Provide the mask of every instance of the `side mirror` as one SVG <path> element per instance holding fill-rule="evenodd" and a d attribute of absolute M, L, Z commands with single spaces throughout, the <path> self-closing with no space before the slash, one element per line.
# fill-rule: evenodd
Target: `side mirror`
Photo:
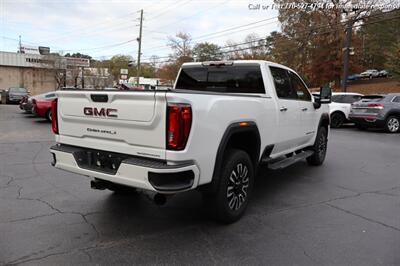
<path fill-rule="evenodd" d="M 330 87 L 326 86 L 320 88 L 320 96 L 319 100 L 320 104 L 327 104 L 331 103 L 332 91 Z"/>

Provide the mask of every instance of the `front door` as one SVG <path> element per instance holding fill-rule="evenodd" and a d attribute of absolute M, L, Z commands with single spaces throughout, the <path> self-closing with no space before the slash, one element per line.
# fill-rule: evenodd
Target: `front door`
<path fill-rule="evenodd" d="M 303 130 L 301 120 L 301 116 L 299 103 L 296 92 L 292 88 L 290 80 L 289 71 L 278 67 L 271 67 L 270 68 L 274 83 L 275 89 L 277 95 L 278 109 L 278 132 L 274 147 L 273 153 L 284 153 L 285 151 L 289 152 L 293 149 L 298 146 L 303 135 Z"/>

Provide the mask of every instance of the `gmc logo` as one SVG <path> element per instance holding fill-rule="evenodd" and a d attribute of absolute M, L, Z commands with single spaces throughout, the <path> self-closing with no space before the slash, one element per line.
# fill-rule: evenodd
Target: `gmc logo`
<path fill-rule="evenodd" d="M 84 107 L 84 114 L 88 116 L 103 117 L 118 117 L 117 113 L 118 111 L 117 109 L 105 108 L 88 107 Z"/>

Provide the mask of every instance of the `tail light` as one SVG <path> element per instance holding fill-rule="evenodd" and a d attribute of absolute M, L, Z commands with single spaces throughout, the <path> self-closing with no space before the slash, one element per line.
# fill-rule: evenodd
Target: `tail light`
<path fill-rule="evenodd" d="M 167 148 L 171 150 L 182 150 L 185 148 L 190 132 L 192 120 L 192 113 L 191 106 L 187 104 L 169 104 L 167 108 Z"/>
<path fill-rule="evenodd" d="M 370 108 L 382 109 L 384 108 L 384 104 L 380 103 L 369 103 L 368 106 Z"/>
<path fill-rule="evenodd" d="M 52 125 L 52 129 L 54 133 L 55 134 L 59 134 L 58 121 L 58 114 L 57 116 L 58 108 L 58 100 L 56 99 L 54 100 L 53 100 L 51 105 Z"/>

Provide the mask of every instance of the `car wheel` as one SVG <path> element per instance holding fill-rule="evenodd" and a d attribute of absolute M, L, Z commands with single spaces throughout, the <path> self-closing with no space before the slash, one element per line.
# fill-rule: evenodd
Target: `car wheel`
<path fill-rule="evenodd" d="M 47 111 L 46 115 L 46 119 L 51 122 L 52 120 L 52 113 L 51 109 Z"/>
<path fill-rule="evenodd" d="M 372 79 L 374 77 L 371 75 L 370 74 L 369 79 Z"/>
<path fill-rule="evenodd" d="M 386 120 L 385 127 L 386 131 L 390 133 L 396 133 L 400 131 L 400 119 L 398 117 L 394 116 L 389 116 Z"/>
<path fill-rule="evenodd" d="M 331 127 L 333 128 L 337 128 L 341 127 L 345 120 L 345 118 L 344 114 L 340 113 L 341 112 L 336 112 L 331 115 Z"/>
<path fill-rule="evenodd" d="M 327 140 L 328 142 L 327 133 L 327 129 L 324 127 L 320 127 L 317 133 L 316 139 L 314 145 L 312 146 L 312 150 L 314 151 L 313 155 L 312 155 L 306 159 L 309 165 L 317 166 L 322 165 L 325 159 L 327 150 Z"/>
<path fill-rule="evenodd" d="M 227 155 L 224 161 L 217 191 L 211 195 L 206 193 L 205 197 L 212 197 L 212 206 L 214 210 L 215 219 L 223 223 L 232 223 L 240 219 L 246 210 L 253 186 L 254 176 L 253 164 L 248 154 L 241 150 L 233 149 L 227 151 Z"/>

